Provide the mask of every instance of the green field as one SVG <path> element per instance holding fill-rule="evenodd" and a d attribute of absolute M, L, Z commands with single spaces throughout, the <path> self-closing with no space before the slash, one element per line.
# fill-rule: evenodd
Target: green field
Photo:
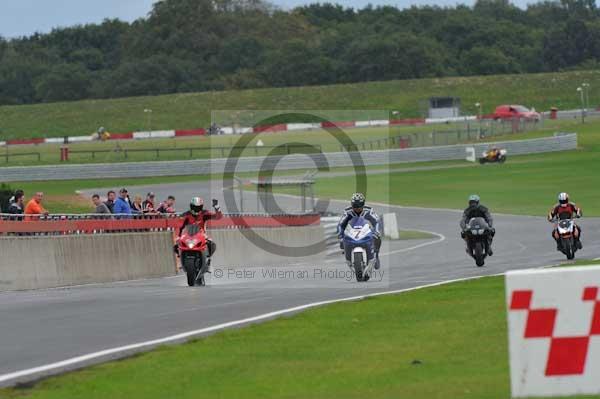
<path fill-rule="evenodd" d="M 547 110 L 553 106 L 563 109 L 572 109 L 581 106 L 575 89 L 583 82 L 590 83 L 590 101 L 592 105 L 598 103 L 597 96 L 600 89 L 600 71 L 574 71 L 561 73 L 532 74 L 424 79 L 308 87 L 214 92 L 72 102 L 0 107 L 0 140 L 15 138 L 44 137 L 56 137 L 92 134 L 102 125 L 112 132 L 197 128 L 209 126 L 213 110 L 398 110 L 396 118 L 420 117 L 419 101 L 432 96 L 454 95 L 461 98 L 463 113 L 476 114 L 475 102 L 482 103 L 483 113 L 490 113 L 496 105 L 507 103 L 519 103 L 541 110 Z M 368 112 L 356 112 L 355 117 L 369 117 Z M 151 121 L 144 109 L 153 109 Z"/>
<path fill-rule="evenodd" d="M 13 189 L 23 189 L 29 199 L 31 194 L 40 191 L 45 192 L 45 207 L 52 213 L 89 213 L 93 209 L 90 200 L 77 195 L 75 191 L 82 190 L 98 189 L 99 195 L 106 195 L 100 188 L 104 189 L 108 188 L 117 189 L 128 186 L 132 195 L 145 195 L 145 193 L 137 192 L 135 186 L 168 183 L 191 183 L 213 179 L 222 179 L 222 175 L 193 175 L 189 176 L 179 176 L 135 178 L 98 179 L 84 180 L 35 181 L 31 182 L 12 182 L 9 186 Z M 454 166 L 461 163 L 461 161 L 450 161 L 448 162 L 430 162 L 374 166 L 368 169 L 373 170 L 390 169 L 395 170 L 418 167 L 437 167 Z M 305 171 L 291 170 L 274 173 L 274 177 L 293 176 L 302 175 Z M 354 168 L 332 168 L 330 172 L 352 172 Z M 249 179 L 257 177 L 256 173 L 239 173 L 238 176 Z M 177 199 L 186 201 L 189 199 Z"/>
<path fill-rule="evenodd" d="M 43 380 L 34 385 L 18 389 L 0 390 L 0 398 L 86 399 L 221 398 L 399 398 L 422 399 L 473 398 L 497 399 L 509 397 L 508 349 L 503 277 L 489 277 L 400 294 L 347 303 L 336 304 L 238 330 L 229 330 L 182 345 L 166 347 L 125 360 L 103 364 L 61 376 Z"/>
<path fill-rule="evenodd" d="M 71 152 L 69 163 L 96 163 L 176 160 L 218 158 L 229 157 L 233 150 L 236 156 L 259 156 L 284 154 L 288 152 L 288 143 L 290 152 L 311 152 L 309 144 L 324 152 L 341 151 L 340 142 L 332 135 L 321 130 L 283 133 L 265 133 L 248 136 L 233 135 L 211 136 L 201 136 L 190 138 L 113 141 L 101 142 L 76 143 L 68 145 Z M 42 164 L 60 164 L 60 145 L 45 144 L 41 145 L 11 146 L 0 149 L 0 166 L 26 166 Z M 346 131 L 349 143 L 373 142 L 381 148 L 387 148 L 382 139 L 401 134 L 402 129 L 373 128 L 351 129 Z M 421 132 L 425 127 L 411 128 L 411 132 Z M 33 155 L 14 157 L 15 154 L 37 153 Z M 252 139 L 243 150 L 239 149 L 244 145 L 247 138 Z M 263 141 L 264 147 L 257 147 L 258 140 Z M 2 156 L 9 153 L 8 163 Z M 89 151 L 97 151 L 93 156 Z M 87 151 L 79 154 L 78 151 Z"/>

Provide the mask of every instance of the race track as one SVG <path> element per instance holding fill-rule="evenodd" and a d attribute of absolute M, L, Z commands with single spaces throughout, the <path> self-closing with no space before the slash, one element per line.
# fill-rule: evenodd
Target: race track
<path fill-rule="evenodd" d="M 458 220 L 461 214 L 456 211 L 393 207 L 389 209 L 377 206 L 378 213 L 395 212 L 402 229 L 431 231 L 438 235 L 434 239 L 389 242 L 382 252 L 383 269 L 389 280 L 384 284 L 312 279 L 309 286 L 298 286 L 295 282 L 265 278 L 213 279 L 211 286 L 188 288 L 183 276 L 161 279 L 21 292 L 0 293 L 0 385 L 9 385 L 112 358 L 120 357 L 132 352 L 121 352 L 73 364 L 58 364 L 48 370 L 32 370 L 21 376 L 12 373 L 59 362 L 71 358 L 108 349 L 169 336 L 310 303 L 383 291 L 396 290 L 467 277 L 501 273 L 507 270 L 543 266 L 564 262 L 565 258 L 557 252 L 549 235 L 550 226 L 543 218 L 496 215 L 495 224 L 498 233 L 495 242 L 495 256 L 488 259 L 484 268 L 477 268 L 464 252 L 464 245 L 458 233 Z M 179 200 L 179 208 L 186 204 L 182 200 L 193 195 L 222 198 L 221 188 L 202 183 L 135 188 L 137 192 L 155 191 L 160 198 L 173 193 Z M 581 221 L 584 231 L 584 250 L 577 254 L 579 259 L 600 258 L 600 243 L 592 241 L 600 232 L 600 219 L 587 218 Z M 340 257 L 325 260 L 320 267 L 329 268 L 344 267 Z M 297 198 L 279 197 L 278 201 L 297 207 Z M 339 212 L 345 204 L 333 203 L 329 208 Z M 218 269 L 218 254 L 214 264 Z M 315 265 L 295 265 L 308 268 Z"/>

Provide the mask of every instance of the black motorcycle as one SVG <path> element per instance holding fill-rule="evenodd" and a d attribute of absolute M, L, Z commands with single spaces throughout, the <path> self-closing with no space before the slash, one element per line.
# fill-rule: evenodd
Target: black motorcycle
<path fill-rule="evenodd" d="M 492 236 L 492 231 L 484 218 L 480 217 L 476 217 L 469 221 L 463 234 L 467 244 L 467 252 L 475 261 L 477 266 L 480 267 L 485 264 L 485 259 L 489 253 L 489 247 Z"/>

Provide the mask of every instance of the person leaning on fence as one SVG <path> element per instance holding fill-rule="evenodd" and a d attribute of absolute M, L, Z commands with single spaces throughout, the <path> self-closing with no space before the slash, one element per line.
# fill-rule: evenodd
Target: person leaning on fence
<path fill-rule="evenodd" d="M 111 212 L 107 205 L 101 201 L 100 197 L 97 193 L 92 196 L 92 201 L 95 207 L 95 214 L 99 214 L 103 215 L 107 214 L 111 214 Z"/>
<path fill-rule="evenodd" d="M 147 195 L 146 199 L 142 204 L 142 210 L 145 215 L 149 215 L 156 214 L 156 211 L 154 203 L 155 198 L 155 194 L 153 192 L 149 192 Z"/>
<path fill-rule="evenodd" d="M 12 215 L 22 215 L 24 212 L 24 194 L 23 190 L 17 190 L 14 195 L 10 200 L 10 204 L 8 208 L 8 213 Z M 12 220 L 20 220 L 23 218 L 16 217 Z"/>
<path fill-rule="evenodd" d="M 135 195 L 134 198 L 133 202 L 131 203 L 132 213 L 135 215 L 141 215 L 143 212 L 142 197 L 138 195 Z"/>
<path fill-rule="evenodd" d="M 130 204 L 128 200 L 128 193 L 127 189 L 123 188 L 119 192 L 119 196 L 114 204 L 113 213 L 117 215 L 132 215 L 132 210 Z"/>
<path fill-rule="evenodd" d="M 173 196 L 168 196 L 167 200 L 165 202 L 161 203 L 159 207 L 157 208 L 157 212 L 163 214 L 168 214 L 170 215 L 175 214 L 175 207 L 174 209 L 175 203 L 175 197 Z"/>
<path fill-rule="evenodd" d="M 107 207 L 111 213 L 114 213 L 114 207 L 116 196 L 116 195 L 115 191 L 111 190 L 107 192 L 107 199 L 104 203 Z"/>
<path fill-rule="evenodd" d="M 43 196 L 44 196 L 43 192 L 37 192 L 31 200 L 27 204 L 24 211 L 25 215 L 43 215 L 47 216 L 49 213 L 42 205 Z"/>

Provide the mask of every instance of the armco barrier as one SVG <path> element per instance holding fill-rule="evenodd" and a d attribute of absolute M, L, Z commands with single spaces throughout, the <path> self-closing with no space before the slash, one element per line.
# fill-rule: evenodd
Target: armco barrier
<path fill-rule="evenodd" d="M 0 238 L 0 291 L 46 288 L 92 283 L 108 282 L 175 275 L 175 260 L 172 248 L 173 244 L 171 232 L 154 232 L 152 233 L 127 233 L 119 234 L 37 237 L 8 237 Z"/>
<path fill-rule="evenodd" d="M 324 153 L 322 157 L 310 157 L 300 154 L 286 155 L 283 162 L 279 156 L 263 157 L 243 157 L 232 163 L 225 158 L 182 161 L 68 165 L 21 167 L 6 167 L 0 169 L 0 182 L 23 181 L 87 179 L 95 178 L 144 177 L 212 174 L 225 172 L 226 168 L 236 164 L 236 170 L 229 169 L 226 171 L 234 172 L 242 170 L 247 172 L 276 169 L 281 170 L 307 169 L 324 166 L 335 167 L 346 167 L 354 165 L 350 154 L 344 152 Z M 572 150 L 577 148 L 577 134 L 573 133 L 538 139 L 489 143 L 413 148 L 393 150 L 365 151 L 358 153 L 364 165 L 383 165 L 393 163 L 398 163 L 464 159 L 467 147 L 474 147 L 477 155 L 493 144 L 508 149 L 509 156 L 538 153 Z"/>

